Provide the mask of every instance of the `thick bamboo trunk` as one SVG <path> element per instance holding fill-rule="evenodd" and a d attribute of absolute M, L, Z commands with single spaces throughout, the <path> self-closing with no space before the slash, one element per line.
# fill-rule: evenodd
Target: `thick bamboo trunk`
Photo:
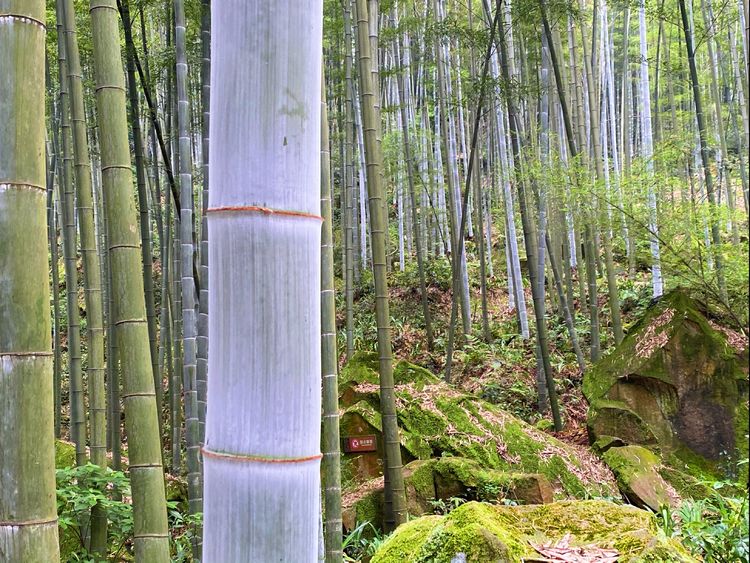
<path fill-rule="evenodd" d="M 321 327 L 320 290 L 320 86 L 321 82 L 322 0 L 266 3 L 225 0 L 212 6 L 211 176 L 209 218 L 210 318 L 211 352 L 209 359 L 208 403 L 204 452 L 205 496 L 203 559 L 206 563 L 234 561 L 285 561 L 308 562 L 317 561 L 320 505 Z"/>
<path fill-rule="evenodd" d="M 93 197 L 91 175 L 91 162 L 88 149 L 81 66 L 76 31 L 74 8 L 72 0 L 64 0 L 62 4 L 70 99 L 76 193 L 76 203 L 82 255 L 87 328 L 87 371 L 90 417 L 90 452 L 91 462 L 101 467 L 106 467 L 106 433 L 105 374 L 103 309 L 101 286 L 101 268 L 96 243 Z M 106 553 L 107 541 L 107 517 L 101 506 L 97 505 L 92 509 L 89 548 L 92 553 L 101 555 Z"/>
<path fill-rule="evenodd" d="M 70 438 L 76 445 L 76 465 L 84 465 L 86 461 L 86 429 L 83 381 L 81 367 L 82 361 L 80 327 L 80 312 L 78 298 L 77 243 L 75 201 L 73 179 L 73 161 L 72 134 L 70 120 L 70 96 L 68 82 L 68 68 L 64 29 L 64 12 L 62 0 L 57 0 L 58 66 L 60 88 L 60 114 L 61 142 L 63 158 L 60 179 L 58 186 L 61 207 L 64 265 L 66 289 L 69 384 L 70 418 Z"/>
<path fill-rule="evenodd" d="M 96 92 L 101 147 L 105 212 L 107 224 L 113 300 L 112 320 L 115 326 L 123 375 L 122 397 L 125 409 L 125 427 L 128 438 L 131 484 L 133 496 L 134 541 L 136 561 L 159 563 L 169 561 L 169 544 L 158 419 L 148 333 L 135 202 L 132 191 L 132 176 L 126 117 L 125 83 L 119 42 L 110 39 L 119 35 L 117 9 L 114 0 L 91 0 L 91 12 Z"/>
<path fill-rule="evenodd" d="M 46 225 L 45 148 L 45 62 L 45 3 L 40 0 L 0 0 L 0 113 L 0 210 L 0 308 L 0 481 L 0 553 L 4 561 L 55 561 L 59 559 L 55 493 L 53 396 L 51 333 L 49 308 L 50 298 Z"/>

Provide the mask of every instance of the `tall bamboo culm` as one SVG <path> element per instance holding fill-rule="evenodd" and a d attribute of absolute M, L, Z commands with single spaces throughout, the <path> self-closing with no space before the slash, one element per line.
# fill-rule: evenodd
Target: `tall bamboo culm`
<path fill-rule="evenodd" d="M 0 148 L 0 280 L 0 380 L 0 544 L 0 556 L 5 561 L 57 561 L 59 557 L 55 493 L 53 385 L 46 215 L 45 156 L 45 3 L 41 0 L 0 0 Z"/>
<path fill-rule="evenodd" d="M 111 39 L 119 36 L 118 12 L 115 0 L 90 0 L 97 105 L 99 124 L 104 204 L 108 236 L 113 305 L 111 313 L 119 348 L 122 371 L 122 399 L 125 411 L 125 430 L 128 437 L 129 466 L 133 499 L 134 541 L 135 558 L 137 562 L 160 563 L 169 561 L 169 542 L 160 438 L 146 314 L 136 210 L 134 197 L 126 112 L 125 85 L 120 43 Z"/>
<path fill-rule="evenodd" d="M 380 128 L 378 113 L 375 103 L 375 92 L 372 80 L 370 42 L 368 32 L 368 11 L 366 0 L 356 0 L 357 32 L 357 43 L 359 51 L 359 74 L 366 162 L 368 195 L 370 204 L 370 220 L 373 268 L 375 285 L 379 364 L 379 375 L 381 399 L 381 412 L 385 452 L 386 507 L 385 526 L 392 529 L 405 521 L 406 515 L 404 482 L 394 390 L 387 277 L 386 250 L 386 218 L 385 193 L 382 176 L 383 160 L 381 147 L 378 141 Z"/>
<path fill-rule="evenodd" d="M 183 351 L 183 394 L 185 406 L 185 434 L 187 450 L 186 463 L 187 467 L 189 510 L 191 515 L 202 512 L 202 494 L 197 385 L 197 354 L 196 345 L 197 329 L 196 306 L 196 288 L 193 274 L 194 254 L 193 231 L 194 225 L 192 171 L 192 158 L 189 108 L 187 84 L 188 74 L 186 47 L 186 20 L 183 0 L 174 0 L 176 67 L 178 142 L 179 158 L 180 212 L 180 251 L 182 311 L 183 333 L 182 343 Z M 198 556 L 200 540 L 194 546 Z"/>
<path fill-rule="evenodd" d="M 329 128 L 324 81 L 321 85 L 321 192 L 320 199 L 323 222 L 321 249 L 321 352 L 323 404 L 322 445 L 323 457 L 322 462 L 324 494 L 324 534 L 326 563 L 339 563 L 343 560 L 342 537 L 340 442 L 337 368 L 338 364 L 338 355 L 336 339 L 336 321 L 334 279 L 334 251 L 332 217 Z"/>
<path fill-rule="evenodd" d="M 320 288 L 320 94 L 322 55 L 322 0 L 285 0 L 274 2 L 227 0 L 212 5 L 211 132 L 210 142 L 211 168 L 208 217 L 211 353 L 209 357 L 208 404 L 204 453 L 204 507 L 203 562 L 210 563 L 233 561 L 317 561 L 320 506 L 321 327 Z"/>
<path fill-rule="evenodd" d="M 93 191 L 86 125 L 82 73 L 78 44 L 73 0 L 62 0 L 70 100 L 77 210 L 83 268 L 87 329 L 87 383 L 89 396 L 90 448 L 91 463 L 106 468 L 106 425 L 104 327 L 100 261 L 96 243 Z M 107 538 L 107 516 L 100 504 L 92 509 L 90 552 L 98 554 L 106 554 Z"/>

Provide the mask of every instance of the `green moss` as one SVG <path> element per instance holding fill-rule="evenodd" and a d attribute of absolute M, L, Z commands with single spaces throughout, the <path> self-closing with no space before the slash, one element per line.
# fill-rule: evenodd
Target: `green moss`
<path fill-rule="evenodd" d="M 470 420 L 466 410 L 462 408 L 461 401 L 449 398 L 439 397 L 436 401 L 436 405 L 441 412 L 450 420 L 452 426 L 459 432 L 480 436 L 485 433 Z"/>
<path fill-rule="evenodd" d="M 376 526 L 383 521 L 383 492 L 381 490 L 372 492 L 356 503 L 356 520 L 358 523 L 369 522 Z"/>
<path fill-rule="evenodd" d="M 376 430 L 381 431 L 382 427 L 381 415 L 373 406 L 366 401 L 362 400 L 347 408 L 345 412 L 340 419 L 340 429 L 342 437 L 351 433 L 349 428 L 353 423 L 357 415 L 363 419 Z"/>
<path fill-rule="evenodd" d="M 702 481 L 688 474 L 666 465 L 662 465 L 658 470 L 659 474 L 674 487 L 677 492 L 684 498 L 689 497 L 695 499 L 704 499 L 709 497 L 713 494 L 714 490 Z"/>
<path fill-rule="evenodd" d="M 440 379 L 433 374 L 427 369 L 412 363 L 405 361 L 401 361 L 394 367 L 394 382 L 398 385 L 413 383 L 417 384 L 417 388 L 421 388 L 425 385 L 432 385 L 440 382 Z"/>
<path fill-rule="evenodd" d="M 644 447 L 631 445 L 622 447 L 611 448 L 603 454 L 603 459 L 615 474 L 620 490 L 635 504 L 657 510 L 666 505 L 674 505 L 677 501 L 675 493 L 665 479 L 660 475 L 661 460 L 656 454 Z"/>
<path fill-rule="evenodd" d="M 410 557 L 415 545 L 426 535 L 430 533 L 434 527 L 440 523 L 442 519 L 440 516 L 428 516 L 409 521 L 398 528 L 398 533 L 391 536 L 385 541 L 382 547 L 376 555 L 372 558 L 371 563 L 402 563 Z"/>
<path fill-rule="evenodd" d="M 435 498 L 435 489 L 433 473 L 436 460 L 417 460 L 409 464 L 405 469 L 410 471 L 410 475 L 406 478 L 408 482 L 415 490 L 416 494 L 425 499 Z"/>
<path fill-rule="evenodd" d="M 453 388 L 437 379 L 423 368 L 403 362 L 399 366 L 403 373 L 410 373 L 411 382 L 407 385 L 397 385 L 396 392 L 401 443 L 406 453 L 414 459 L 426 459 L 443 456 L 451 456 L 473 460 L 485 469 L 521 473 L 542 473 L 562 494 L 585 498 L 592 495 L 611 495 L 615 491 L 611 485 L 593 480 L 582 481 L 576 474 L 585 474 L 575 451 L 553 437 L 530 426 L 499 408 L 473 396 L 459 393 Z M 346 409 L 341 419 L 342 435 L 348 435 L 350 427 L 360 426 L 363 418 L 376 434 L 381 428 L 378 392 L 373 392 Z M 540 456 L 542 451 L 551 450 L 564 453 L 564 458 L 553 455 Z M 352 360 L 353 365 L 369 369 L 366 361 L 355 361 L 359 355 Z M 429 382 L 420 389 L 415 381 Z"/>
<path fill-rule="evenodd" d="M 569 501 L 544 505 L 509 507 L 472 502 L 464 504 L 444 517 L 428 517 L 411 522 L 398 529 L 383 545 L 373 559 L 373 563 L 413 563 L 422 562 L 449 563 L 456 554 L 464 553 L 468 562 L 484 562 L 498 561 L 520 563 L 524 558 L 539 557 L 530 543 L 556 542 L 569 533 L 573 545 L 594 545 L 618 550 L 621 562 L 650 561 L 694 561 L 680 544 L 665 537 L 659 530 L 653 515 L 634 507 L 618 505 L 603 501 Z"/>
<path fill-rule="evenodd" d="M 58 469 L 70 468 L 75 466 L 75 445 L 69 442 L 59 440 L 55 440 L 55 468 Z"/>
<path fill-rule="evenodd" d="M 378 384 L 378 378 L 379 362 L 377 353 L 373 352 L 360 351 L 355 353 L 353 357 L 349 360 L 339 374 L 339 386 L 342 387 L 348 383 L 369 383 Z"/>

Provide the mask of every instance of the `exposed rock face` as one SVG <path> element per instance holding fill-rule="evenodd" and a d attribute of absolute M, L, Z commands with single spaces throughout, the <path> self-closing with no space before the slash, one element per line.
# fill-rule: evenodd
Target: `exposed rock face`
<path fill-rule="evenodd" d="M 582 548 L 592 554 L 605 549 L 615 551 L 620 562 L 650 561 L 691 562 L 695 561 L 677 541 L 668 538 L 660 531 L 653 514 L 631 506 L 624 506 L 604 501 L 565 501 L 542 505 L 509 507 L 472 502 L 462 505 L 445 516 L 428 516 L 410 521 L 403 525 L 385 542 L 372 559 L 372 563 L 449 563 L 456 561 L 483 563 L 519 563 L 523 561 L 547 561 L 534 547 L 561 542 Z"/>
<path fill-rule="evenodd" d="M 674 290 L 663 297 L 649 309 L 620 345 L 584 375 L 583 391 L 590 403 L 589 431 L 592 442 L 605 437 L 617 438 L 624 443 L 650 446 L 659 451 L 665 459 L 671 459 L 677 467 L 699 473 L 736 477 L 736 461 L 747 457 L 748 412 L 747 381 L 748 345 L 745 337 L 706 318 L 706 307 L 689 297 L 684 290 Z"/>

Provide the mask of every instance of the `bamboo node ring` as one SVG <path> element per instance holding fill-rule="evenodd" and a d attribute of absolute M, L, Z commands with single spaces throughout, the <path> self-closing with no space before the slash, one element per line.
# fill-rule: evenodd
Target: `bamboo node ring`
<path fill-rule="evenodd" d="M 275 209 L 261 206 L 222 206 L 210 208 L 205 211 L 208 214 L 212 213 L 231 212 L 258 212 L 267 215 L 277 215 L 313 219 L 324 221 L 322 216 L 299 211 Z"/>
<path fill-rule="evenodd" d="M 314 455 L 296 458 L 275 458 L 268 456 L 261 456 L 234 454 L 212 451 L 202 447 L 201 452 L 205 457 L 228 460 L 228 461 L 266 463 L 277 464 L 285 464 L 302 463 L 310 461 L 319 460 L 323 457 L 323 453 Z"/>

